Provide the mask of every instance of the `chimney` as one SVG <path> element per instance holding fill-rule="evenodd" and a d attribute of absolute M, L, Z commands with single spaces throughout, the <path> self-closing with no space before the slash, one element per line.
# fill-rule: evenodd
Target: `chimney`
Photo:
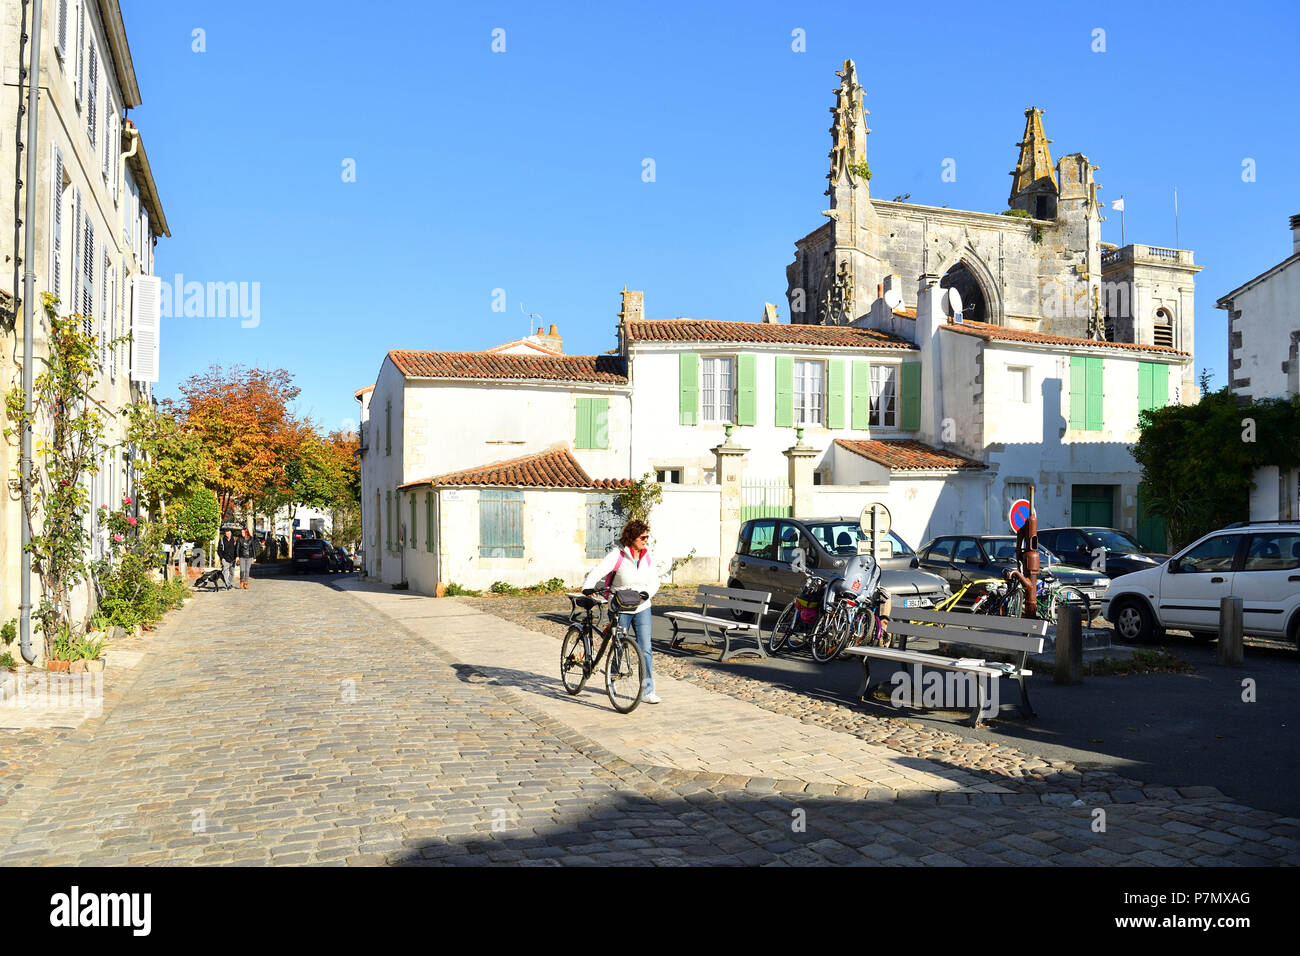
<path fill-rule="evenodd" d="M 760 322 L 770 324 L 779 324 L 779 319 L 777 306 L 771 303 L 764 302 L 763 316 Z"/>
<path fill-rule="evenodd" d="M 545 345 L 557 353 L 562 353 L 563 338 L 558 334 L 557 324 L 552 323 L 549 328 L 549 333 L 543 336 Z"/>
<path fill-rule="evenodd" d="M 620 322 L 640 321 L 644 318 L 643 313 L 643 299 L 644 293 L 640 291 L 630 291 L 625 288 L 622 293 L 622 310 L 619 314 Z"/>
<path fill-rule="evenodd" d="M 1290 225 L 1293 235 L 1293 254 L 1300 253 L 1300 214 L 1290 216 Z"/>

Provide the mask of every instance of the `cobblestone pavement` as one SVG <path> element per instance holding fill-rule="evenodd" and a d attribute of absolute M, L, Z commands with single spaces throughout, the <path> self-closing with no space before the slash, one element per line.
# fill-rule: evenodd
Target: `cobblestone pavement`
<path fill-rule="evenodd" d="M 717 753 L 662 734 L 682 717 L 668 704 L 616 718 L 597 688 L 573 698 L 553 694 L 559 643 L 453 600 L 434 601 L 380 588 L 341 592 L 316 579 L 266 579 L 249 591 L 197 596 L 146 642 L 142 660 L 107 686 L 104 714 L 51 741 L 36 732 L 15 746 L 24 763 L 0 810 L 0 864 L 491 864 L 809 864 L 1274 864 L 1300 861 L 1300 821 L 1256 811 L 1213 795 L 1147 794 L 1105 807 L 1064 794 L 1006 792 L 1005 779 L 939 761 L 927 761 L 680 680 L 661 668 L 664 697 L 681 703 L 691 691 L 715 713 L 742 713 L 755 724 L 750 753 L 731 756 L 759 767 L 774 757 L 763 732 L 834 744 L 793 773 L 826 774 L 858 752 L 879 766 L 864 785 L 629 762 L 621 754 L 658 740 L 662 757 L 714 759 Z M 475 659 L 496 642 L 500 659 L 546 661 L 532 672 Z M 1096 808 L 1105 811 L 1105 832 L 1094 832 Z"/>

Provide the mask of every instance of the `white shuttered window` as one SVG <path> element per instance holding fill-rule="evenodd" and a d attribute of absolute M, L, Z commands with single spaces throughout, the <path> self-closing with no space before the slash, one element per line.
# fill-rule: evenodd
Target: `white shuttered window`
<path fill-rule="evenodd" d="M 57 147 L 53 151 L 51 187 L 50 238 L 51 257 L 50 262 L 50 290 L 56 298 L 62 299 L 61 277 L 63 256 L 62 251 L 63 159 L 61 152 Z"/>
<path fill-rule="evenodd" d="M 132 315 L 131 380 L 138 382 L 158 382 L 158 370 L 160 281 L 154 276 L 135 276 L 132 283 Z"/>

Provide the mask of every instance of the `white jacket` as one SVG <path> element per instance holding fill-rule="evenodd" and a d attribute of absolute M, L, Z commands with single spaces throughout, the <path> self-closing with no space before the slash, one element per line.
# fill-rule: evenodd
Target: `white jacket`
<path fill-rule="evenodd" d="M 613 590 L 628 589 L 647 592 L 648 598 L 636 608 L 636 612 L 649 608 L 652 600 L 660 587 L 661 571 L 656 568 L 649 550 L 638 561 L 628 548 L 620 547 L 612 550 L 585 578 L 582 586 L 584 590 L 604 588 L 604 579 L 618 566 L 612 585 Z M 620 554 L 623 560 L 619 565 Z"/>

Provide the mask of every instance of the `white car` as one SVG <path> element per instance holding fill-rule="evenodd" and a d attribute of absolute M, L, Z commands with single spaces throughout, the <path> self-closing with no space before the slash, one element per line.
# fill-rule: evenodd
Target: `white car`
<path fill-rule="evenodd" d="M 1114 624 L 1117 636 L 1128 641 L 1145 642 L 1156 638 L 1163 629 L 1187 630 L 1197 637 L 1214 638 L 1218 633 L 1221 597 L 1238 596 L 1244 600 L 1243 632 L 1260 637 L 1284 638 L 1300 644 L 1300 521 L 1269 521 L 1236 524 L 1204 536 L 1160 566 L 1127 574 L 1112 580 L 1102 605 L 1105 618 Z"/>

